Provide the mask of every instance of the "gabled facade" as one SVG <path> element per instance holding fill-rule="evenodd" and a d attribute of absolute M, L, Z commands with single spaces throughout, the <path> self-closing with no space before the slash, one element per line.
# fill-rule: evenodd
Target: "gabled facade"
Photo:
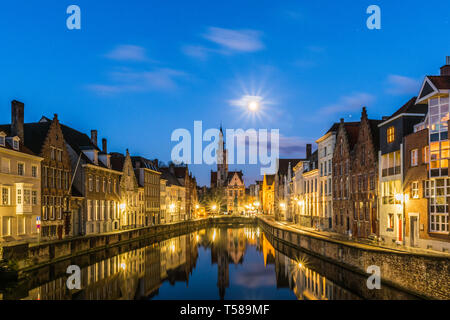
<path fill-rule="evenodd" d="M 327 133 L 316 141 L 318 148 L 318 160 L 319 182 L 320 185 L 319 190 L 319 216 L 321 229 L 332 230 L 332 218 L 333 214 L 332 197 L 332 162 L 334 150 L 336 142 L 336 135 L 339 127 L 339 123 L 334 123 Z"/>
<path fill-rule="evenodd" d="M 405 181 L 405 165 L 408 159 L 408 155 L 411 150 L 405 150 L 405 138 L 413 132 L 414 126 L 423 120 L 427 111 L 427 106 L 423 104 L 416 104 L 416 97 L 413 97 L 404 105 L 390 117 L 384 118 L 382 123 L 379 124 L 380 139 L 379 162 L 379 209 L 379 235 L 382 241 L 386 243 L 403 243 L 405 230 L 404 225 L 405 220 L 403 209 L 403 187 L 407 185 Z M 414 145 L 414 138 L 409 138 L 408 146 Z M 423 149 L 418 150 L 417 156 L 421 156 Z"/>
<path fill-rule="evenodd" d="M 107 140 L 103 139 L 103 150 L 100 150 L 97 145 L 97 131 L 92 129 L 90 138 L 85 134 L 61 124 L 62 130 L 71 162 L 71 166 L 73 181 L 71 192 L 73 201 L 71 203 L 73 213 L 72 218 L 73 232 L 74 236 L 79 235 L 95 234 L 119 230 L 120 226 L 120 183 L 121 171 L 113 170 L 111 163 L 111 157 L 107 152 Z"/>
<path fill-rule="evenodd" d="M 441 251 L 450 251 L 449 214 L 450 188 L 449 169 L 450 151 L 448 134 L 449 120 L 450 64 L 450 57 L 446 57 L 446 64 L 442 67 L 440 76 L 426 76 L 421 87 L 416 103 L 426 104 L 428 108 L 425 120 L 414 127 L 414 134 L 408 137 L 408 147 L 414 146 L 410 154 L 405 155 L 410 159 L 405 162 L 408 166 L 406 172 L 405 196 L 407 191 L 416 199 L 406 201 L 405 216 L 405 242 L 413 246 L 418 246 Z M 420 200 L 421 196 L 419 184 L 423 186 L 423 197 L 427 200 Z M 419 162 L 420 148 L 422 148 L 423 156 L 423 161 Z M 420 201 L 421 206 L 413 208 L 412 203 Z M 424 173 L 425 163 L 427 167 L 427 179 L 424 179 Z M 425 134 L 428 141 L 428 146 L 424 146 Z M 413 141 L 414 136 L 418 137 L 417 141 Z M 425 209 L 425 201 L 428 203 Z"/>
<path fill-rule="evenodd" d="M 111 161 L 113 169 L 121 172 L 120 185 L 119 183 L 120 189 L 121 202 L 120 209 L 121 209 L 120 216 L 120 229 L 129 229 L 144 226 L 139 224 L 144 220 L 139 211 L 139 188 L 132 163 L 128 148 L 125 155 L 118 153 L 111 153 Z"/>
<path fill-rule="evenodd" d="M 332 191 L 333 199 L 333 213 L 332 230 L 342 234 L 351 234 L 353 223 L 353 214 L 354 206 L 351 200 L 351 187 L 350 185 L 352 177 L 351 166 L 353 163 L 356 142 L 357 142 L 360 124 L 359 122 L 351 122 L 345 123 L 342 118 L 337 132 L 335 148 L 332 161 L 333 173 L 332 177 L 333 181 L 333 187 Z"/>
<path fill-rule="evenodd" d="M 227 211 L 229 215 L 233 215 L 242 214 L 245 210 L 245 186 L 243 178 L 243 174 L 242 171 L 230 171 L 227 178 L 226 185 L 225 193 L 226 195 Z"/>
<path fill-rule="evenodd" d="M 379 232 L 378 209 L 378 171 L 379 125 L 381 121 L 368 119 L 365 106 L 363 107 L 357 141 L 354 150 L 355 152 L 350 171 L 352 175 L 352 180 L 350 181 L 351 193 L 350 198 L 353 203 L 352 235 L 358 238 L 365 238 L 377 236 Z"/>
<path fill-rule="evenodd" d="M 41 215 L 41 177 L 40 173 L 41 167 L 42 157 L 37 156 L 22 143 L 19 137 L 14 133 L 11 135 L 0 129 L 0 243 L 6 241 L 18 241 L 22 240 L 37 241 L 39 234 L 38 221 L 40 227 Z"/>
<path fill-rule="evenodd" d="M 140 187 L 144 188 L 144 196 L 145 200 L 144 211 L 144 217 L 141 225 L 146 226 L 156 225 L 161 224 L 161 220 L 160 189 L 160 180 L 161 172 L 158 171 L 157 164 L 153 161 L 140 157 L 132 157 L 133 165 L 138 183 Z"/>
<path fill-rule="evenodd" d="M 264 214 L 267 215 L 274 215 L 274 208 L 275 186 L 275 175 L 271 175 L 265 174 L 263 179 L 262 190 L 262 209 Z"/>

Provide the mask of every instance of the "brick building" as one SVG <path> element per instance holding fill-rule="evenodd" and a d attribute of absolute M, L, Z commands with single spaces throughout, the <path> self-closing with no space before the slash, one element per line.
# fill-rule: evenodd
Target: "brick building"
<path fill-rule="evenodd" d="M 76 201 L 72 201 L 73 211 L 72 221 L 74 235 L 80 235 L 93 234 L 118 230 L 120 226 L 119 222 L 120 204 L 120 191 L 119 187 L 121 172 L 112 169 L 111 162 L 111 157 L 107 152 L 107 143 L 106 138 L 102 140 L 103 151 L 97 145 L 97 130 L 91 130 L 91 137 L 74 129 L 61 124 L 62 130 L 71 162 L 73 181 L 71 192 Z"/>
<path fill-rule="evenodd" d="M 335 148 L 334 150 L 332 164 L 333 171 L 332 175 L 333 187 L 333 213 L 332 230 L 339 233 L 348 234 L 352 230 L 353 222 L 353 213 L 354 207 L 351 198 L 351 192 L 350 185 L 352 177 L 351 168 L 353 161 L 356 143 L 358 138 L 359 126 L 360 122 L 347 122 L 346 124 L 342 118 L 337 131 Z"/>

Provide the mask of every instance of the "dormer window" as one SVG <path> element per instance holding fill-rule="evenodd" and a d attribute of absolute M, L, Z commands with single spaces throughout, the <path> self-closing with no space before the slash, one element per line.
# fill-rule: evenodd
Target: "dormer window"
<path fill-rule="evenodd" d="M 395 138 L 395 128 L 392 126 L 387 129 L 387 143 L 390 143 L 394 142 Z"/>

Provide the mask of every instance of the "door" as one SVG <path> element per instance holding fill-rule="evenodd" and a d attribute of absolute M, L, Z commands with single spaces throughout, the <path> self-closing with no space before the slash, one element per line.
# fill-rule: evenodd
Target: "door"
<path fill-rule="evenodd" d="M 410 219 L 410 245 L 413 246 L 417 246 L 416 242 L 417 240 L 417 234 L 418 222 L 417 217 L 411 216 Z"/>

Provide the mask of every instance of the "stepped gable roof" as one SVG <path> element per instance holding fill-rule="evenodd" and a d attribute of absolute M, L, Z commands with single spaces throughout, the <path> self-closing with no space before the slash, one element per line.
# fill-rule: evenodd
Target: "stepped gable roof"
<path fill-rule="evenodd" d="M 344 122 L 344 128 L 347 134 L 350 150 L 353 150 L 358 138 L 359 128 L 360 122 Z"/>

